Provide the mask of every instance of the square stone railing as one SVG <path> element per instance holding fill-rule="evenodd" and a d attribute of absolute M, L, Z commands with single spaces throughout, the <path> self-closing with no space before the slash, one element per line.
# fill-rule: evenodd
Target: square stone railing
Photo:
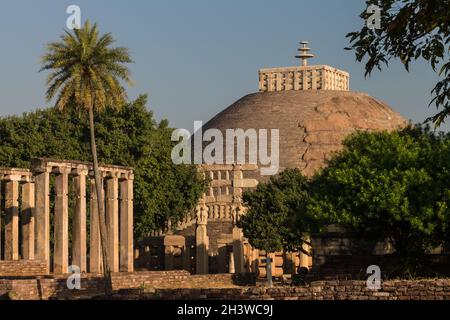
<path fill-rule="evenodd" d="M 325 65 L 316 65 L 314 66 L 288 67 L 282 68 L 273 68 L 261 69 L 259 72 L 259 92 L 265 92 L 293 91 L 310 90 L 329 90 L 350 91 L 350 76 L 347 72 Z"/>

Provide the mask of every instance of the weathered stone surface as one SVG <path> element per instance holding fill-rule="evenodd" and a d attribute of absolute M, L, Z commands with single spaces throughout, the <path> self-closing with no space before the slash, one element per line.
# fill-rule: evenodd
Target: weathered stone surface
<path fill-rule="evenodd" d="M 351 300 L 445 300 L 450 299 L 450 295 L 438 293 L 432 290 L 436 287 L 438 281 L 444 281 L 446 290 L 450 290 L 450 279 L 435 279 L 423 280 L 423 290 L 418 292 L 417 288 L 419 280 L 410 280 L 402 282 L 389 281 L 385 282 L 386 287 L 395 287 L 394 291 L 376 290 L 366 290 L 366 283 L 362 281 L 323 281 L 310 283 L 300 287 L 277 287 L 273 288 L 237 286 L 233 283 L 237 280 L 231 275 L 196 275 L 192 276 L 182 271 L 168 272 L 150 272 L 113 275 L 113 285 L 116 292 L 111 299 L 120 300 L 214 300 Z M 64 299 L 91 298 L 102 294 L 102 280 L 100 276 L 82 275 L 83 290 L 79 292 L 67 290 L 64 277 L 59 277 L 42 279 L 0 280 L 0 293 L 14 291 L 16 295 L 24 299 Z M 40 291 L 36 288 L 39 281 Z"/>
<path fill-rule="evenodd" d="M 227 129 L 280 129 L 280 171 L 287 168 L 301 168 L 306 175 L 310 175 L 325 165 L 325 160 L 334 152 L 340 150 L 342 140 L 350 134 L 359 131 L 394 130 L 407 124 L 405 119 L 385 104 L 363 93 L 335 91 L 310 90 L 312 91 L 292 91 L 257 93 L 246 96 L 216 116 L 204 126 L 203 130 L 214 129 L 219 129 L 225 134 Z M 259 181 L 264 181 L 265 177 L 256 177 Z"/>

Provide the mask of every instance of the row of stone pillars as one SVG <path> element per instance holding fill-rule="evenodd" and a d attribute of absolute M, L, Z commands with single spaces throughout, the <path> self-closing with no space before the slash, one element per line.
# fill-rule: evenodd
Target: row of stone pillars
<path fill-rule="evenodd" d="M 34 216 L 33 212 L 35 195 L 31 172 L 28 170 L 0 168 L 0 178 L 1 184 L 0 193 L 4 199 L 5 219 L 4 223 L 5 227 L 4 234 L 4 251 L 2 255 L 2 246 L 0 245 L 0 261 L 3 254 L 5 260 L 17 260 L 21 257 L 28 260 L 34 259 L 34 241 L 35 237 L 34 226 Z M 19 210 L 19 197 L 21 193 L 21 210 Z M 1 226 L 2 224 L 0 219 L 0 242 L 1 244 Z M 22 234 L 22 242 L 19 241 L 19 234 Z M 18 254 L 21 250 L 21 255 Z"/>
<path fill-rule="evenodd" d="M 9 170 L 10 175 L 3 174 L 2 178 L 5 182 L 5 260 L 33 259 L 47 261 L 49 273 L 63 274 L 68 272 L 69 264 L 69 185 L 71 179 L 74 199 L 72 222 L 72 248 L 70 264 L 77 266 L 84 272 L 98 273 L 102 272 L 101 246 L 97 213 L 97 196 L 91 164 L 86 163 L 45 159 L 34 159 L 30 171 Z M 134 268 L 133 243 L 133 169 L 115 166 L 101 167 L 104 186 L 106 220 L 108 231 L 108 248 L 113 272 L 132 272 Z M 51 266 L 51 214 L 50 209 L 51 179 L 54 175 L 54 201 L 53 224 L 54 229 L 53 266 Z M 90 231 L 89 256 L 87 250 L 87 202 L 86 195 L 87 187 L 90 187 Z M 22 194 L 20 207 L 21 211 L 22 236 L 19 242 L 19 184 L 21 184 Z M 21 244 L 23 254 L 19 257 L 19 243 Z"/>

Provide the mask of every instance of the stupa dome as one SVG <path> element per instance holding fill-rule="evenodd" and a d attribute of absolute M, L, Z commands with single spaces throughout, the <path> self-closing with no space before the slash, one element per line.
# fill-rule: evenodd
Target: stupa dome
<path fill-rule="evenodd" d="M 279 130 L 279 141 L 280 172 L 287 168 L 300 168 L 305 175 L 311 175 L 318 169 L 324 166 L 327 158 L 332 154 L 342 148 L 342 142 L 345 137 L 357 131 L 373 131 L 394 130 L 406 125 L 407 121 L 401 116 L 384 103 L 366 94 L 347 91 L 313 90 L 266 92 L 261 92 L 248 95 L 239 100 L 210 120 L 203 129 L 219 129 L 225 135 L 227 129 L 256 129 Z M 264 177 L 255 177 L 259 180 L 265 180 Z"/>

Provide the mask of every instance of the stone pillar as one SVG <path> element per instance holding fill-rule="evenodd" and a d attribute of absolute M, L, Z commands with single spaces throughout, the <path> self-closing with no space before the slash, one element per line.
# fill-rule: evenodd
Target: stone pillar
<path fill-rule="evenodd" d="M 87 254 L 86 243 L 86 177 L 89 171 L 79 171 L 73 179 L 73 183 L 75 199 L 75 203 L 72 229 L 73 233 L 72 250 L 72 264 L 81 268 L 81 272 L 87 272 L 87 265 L 86 256 Z"/>
<path fill-rule="evenodd" d="M 121 181 L 120 185 L 121 189 L 120 216 L 120 271 L 125 272 L 134 272 L 133 245 L 133 202 L 133 179 L 129 178 L 129 179 Z"/>
<path fill-rule="evenodd" d="M 50 205 L 49 184 L 50 176 L 49 172 L 44 172 L 36 175 L 35 178 L 35 189 L 36 199 L 35 216 L 36 239 L 35 247 L 36 259 L 47 261 L 47 272 L 50 272 Z"/>
<path fill-rule="evenodd" d="M 284 269 L 286 273 L 293 275 L 296 275 L 297 273 L 296 261 L 297 259 L 297 254 L 293 252 L 287 252 L 283 255 L 285 255 L 285 265 Z"/>
<path fill-rule="evenodd" d="M 207 233 L 208 209 L 203 201 L 197 208 L 197 218 L 196 241 L 196 274 L 209 274 L 208 260 L 209 240 Z"/>
<path fill-rule="evenodd" d="M 235 266 L 235 272 L 239 274 L 240 273 L 245 273 L 245 268 L 244 251 L 242 239 L 243 238 L 242 229 L 239 228 L 235 226 L 233 229 L 233 251 Z"/>
<path fill-rule="evenodd" d="M 235 274 L 236 270 L 235 269 L 235 264 L 234 255 L 233 253 L 229 255 L 229 274 Z"/>
<path fill-rule="evenodd" d="M 68 188 L 69 172 L 66 170 L 61 170 L 59 174 L 55 176 L 55 201 L 54 224 L 54 236 L 55 240 L 54 251 L 54 273 L 59 274 L 64 274 L 68 273 L 68 268 L 69 264 L 68 257 L 69 238 L 68 229 L 69 220 L 68 213 Z"/>
<path fill-rule="evenodd" d="M 220 274 L 224 274 L 228 272 L 228 271 L 226 267 L 227 263 L 227 245 L 222 243 L 219 243 L 218 246 L 218 271 Z"/>
<path fill-rule="evenodd" d="M 189 243 L 186 242 L 186 244 L 183 251 L 183 269 L 187 271 L 191 271 L 191 262 L 190 247 Z"/>
<path fill-rule="evenodd" d="M 299 255 L 300 265 L 301 268 L 309 268 L 310 263 L 310 259 L 309 255 L 305 254 L 304 252 L 300 251 Z M 305 243 L 302 246 L 303 250 L 307 252 L 309 252 L 311 248 L 310 247 L 310 246 Z M 304 239 L 308 242 L 310 242 L 310 237 L 306 237 L 308 238 Z"/>
<path fill-rule="evenodd" d="M 166 245 L 165 248 L 165 270 L 173 270 L 174 268 L 174 247 L 170 245 Z"/>
<path fill-rule="evenodd" d="M 239 204 L 233 207 L 233 219 L 234 223 L 233 234 L 233 251 L 235 268 L 235 272 L 239 274 L 240 273 L 245 273 L 245 262 L 244 255 L 243 238 L 243 234 L 242 229 L 238 228 L 237 225 L 244 210 L 241 204 Z"/>
<path fill-rule="evenodd" d="M 107 179 L 106 186 L 106 221 L 108 232 L 108 247 L 110 260 L 111 270 L 113 272 L 120 272 L 119 263 L 119 197 L 118 193 L 119 189 L 117 176 Z"/>
<path fill-rule="evenodd" d="M 97 193 L 94 179 L 91 179 L 90 182 L 90 250 L 89 255 L 90 259 L 89 264 L 89 269 L 90 273 L 102 273 L 102 254 L 101 247 L 100 230 L 100 226 L 98 214 Z"/>
<path fill-rule="evenodd" d="M 18 201 L 19 193 L 19 183 L 16 179 L 11 181 L 7 181 L 5 185 L 5 250 L 4 254 L 5 260 L 19 260 L 19 211 L 18 207 L 19 205 Z"/>
<path fill-rule="evenodd" d="M 25 260 L 34 260 L 35 256 L 35 186 L 33 182 L 27 182 L 22 185 L 22 252 L 22 258 Z"/>

